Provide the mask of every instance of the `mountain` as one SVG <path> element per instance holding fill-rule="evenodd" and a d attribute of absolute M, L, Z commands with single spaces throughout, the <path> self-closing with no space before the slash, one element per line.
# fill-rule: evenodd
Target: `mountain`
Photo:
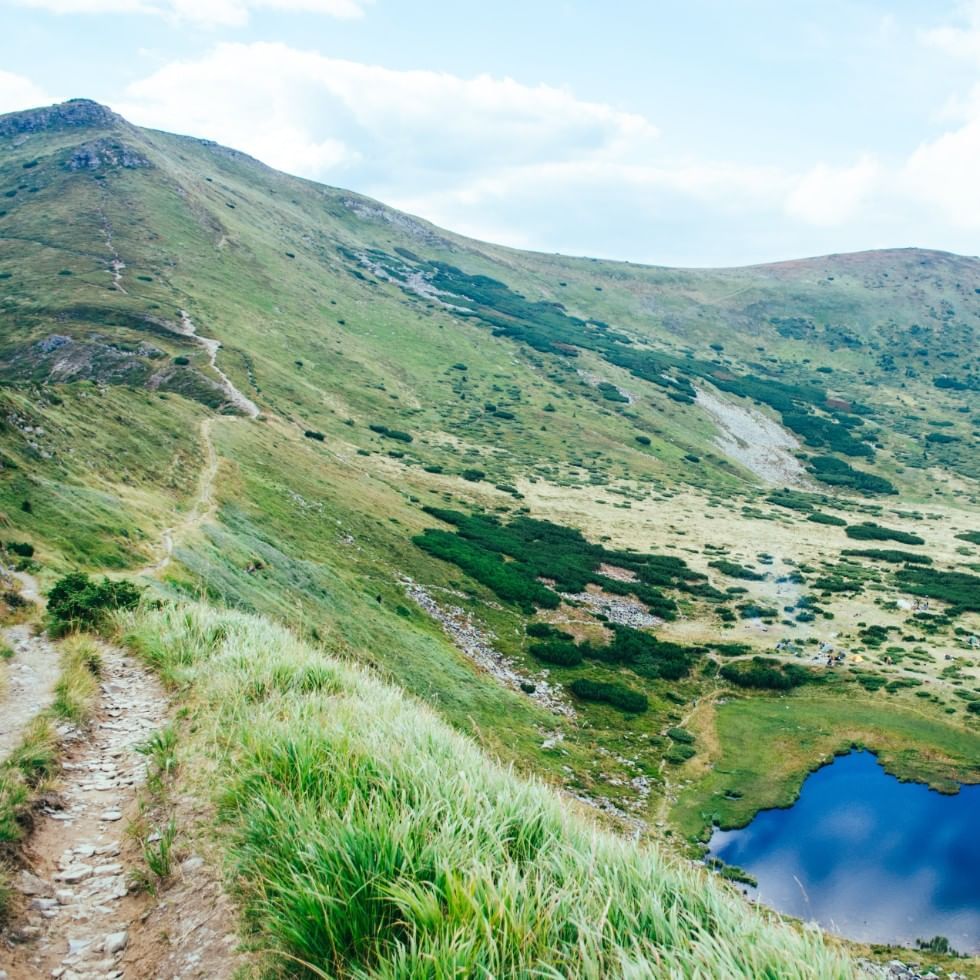
<path fill-rule="evenodd" d="M 355 660 L 419 699 L 490 755 L 694 856 L 713 821 L 735 827 L 763 807 L 791 802 L 810 768 L 855 742 L 873 747 L 891 771 L 941 787 L 980 779 L 978 659 L 970 640 L 980 628 L 977 532 L 980 259 L 915 249 L 836 255 L 737 269 L 674 269 L 525 252 L 466 239 L 355 193 L 284 175 L 237 151 L 203 140 L 138 128 L 95 102 L 78 100 L 0 118 L 0 508 L 9 562 L 47 586 L 74 570 L 138 581 L 166 603 L 196 600 L 285 624 L 312 649 Z M 827 646 L 848 658 L 827 670 Z"/>

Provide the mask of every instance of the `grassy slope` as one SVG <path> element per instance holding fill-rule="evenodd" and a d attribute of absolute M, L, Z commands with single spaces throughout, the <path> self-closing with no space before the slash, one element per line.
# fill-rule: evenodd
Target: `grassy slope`
<path fill-rule="evenodd" d="M 193 780 L 215 787 L 222 802 L 223 838 L 254 942 L 271 960 L 303 975 L 359 977 L 511 976 L 842 977 L 853 975 L 853 966 L 818 935 L 770 922 L 702 873 L 598 830 L 541 787 L 495 765 L 426 709 L 357 667 L 325 656 L 266 620 L 185 605 L 137 615 L 121 624 L 131 645 L 180 689 L 190 714 L 182 728 L 181 760 Z"/>

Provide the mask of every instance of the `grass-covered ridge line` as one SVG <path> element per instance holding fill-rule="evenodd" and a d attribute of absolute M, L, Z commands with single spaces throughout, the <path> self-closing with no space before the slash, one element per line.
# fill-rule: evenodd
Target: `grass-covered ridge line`
<path fill-rule="evenodd" d="M 628 843 L 567 809 L 550 790 L 497 766 L 430 712 L 361 669 L 329 657 L 264 619 L 197 606 L 142 610 L 121 621 L 130 645 L 182 690 L 189 712 L 186 738 L 199 763 L 198 786 L 220 798 L 225 843 L 248 929 L 274 968 L 305 976 L 394 978 L 462 976 L 840 978 L 853 976 L 856 968 L 816 931 L 799 931 L 748 905 L 702 872 L 669 859 L 655 848 Z"/>

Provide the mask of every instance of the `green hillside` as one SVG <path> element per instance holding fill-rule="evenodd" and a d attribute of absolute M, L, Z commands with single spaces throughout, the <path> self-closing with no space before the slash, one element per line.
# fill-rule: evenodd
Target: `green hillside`
<path fill-rule="evenodd" d="M 0 527 L 6 561 L 49 585 L 71 570 L 136 580 L 164 603 L 203 602 L 234 631 L 292 631 L 281 658 L 327 655 L 357 662 L 340 680 L 350 712 L 369 711 L 365 668 L 434 709 L 423 720 L 438 744 L 425 768 L 458 753 L 462 770 L 479 770 L 477 749 L 591 806 L 602 819 L 693 858 L 712 824 L 741 825 L 760 808 L 791 801 L 809 770 L 854 743 L 874 748 L 890 771 L 941 787 L 980 779 L 980 564 L 977 507 L 980 478 L 980 259 L 911 249 L 831 256 L 742 269 L 682 270 L 522 252 L 465 239 L 354 193 L 287 176 L 215 143 L 136 128 L 96 103 L 81 101 L 0 117 Z M 757 920 L 724 885 L 665 869 L 655 849 L 632 861 L 623 846 L 603 836 L 611 871 L 631 888 L 665 873 L 681 892 L 708 889 L 667 936 L 624 902 L 612 934 L 586 936 L 593 977 L 662 954 L 668 975 L 696 976 L 706 918 L 725 922 L 715 955 L 733 957 L 730 976 L 844 976 L 835 953 L 802 951 L 814 939 Z M 551 795 L 491 770 L 484 821 L 524 799 L 561 854 L 538 878 L 514 878 L 515 854 L 491 860 L 470 885 L 540 889 L 530 917 L 554 902 L 599 901 L 583 870 L 590 846 L 584 823 L 568 829 Z M 388 688 L 397 716 L 358 736 L 357 755 L 400 782 L 412 760 L 376 758 L 412 711 Z M 282 804 L 302 836 L 351 787 L 338 783 Z M 511 976 L 548 960 L 539 949 L 518 964 L 479 948 L 464 963 Z M 219 712 L 223 679 L 199 678 L 201 651 L 188 655 L 202 712 Z M 249 916 L 288 915 L 273 892 L 243 896 Z M 372 971 L 370 958 L 328 968 L 352 976 L 476 975 Z M 296 956 L 339 956 L 340 939 L 297 952 L 281 935 L 262 938 Z M 744 931 L 768 931 L 753 961 L 727 947 Z M 286 703 L 304 740 L 321 706 Z M 416 955 L 446 956 L 445 935 L 419 937 Z M 165 627 L 148 612 L 136 631 L 147 644 Z M 245 843 L 246 873 L 275 875 Z M 550 968 L 561 976 L 571 945 L 560 936 Z M 268 718 L 271 752 L 285 751 L 279 718 Z M 241 754 L 261 793 L 263 758 Z M 811 972 L 780 972 L 780 948 Z M 235 818 L 245 839 L 259 816 L 246 808 Z M 405 892 L 400 901 L 424 919 L 423 897 Z M 336 828 L 324 827 L 314 846 L 329 850 Z M 334 753 L 332 729 L 317 752 Z M 448 862 L 464 843 L 446 839 Z"/>

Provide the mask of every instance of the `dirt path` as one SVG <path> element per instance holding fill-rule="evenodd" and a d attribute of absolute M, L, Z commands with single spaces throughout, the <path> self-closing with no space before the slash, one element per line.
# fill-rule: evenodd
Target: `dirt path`
<path fill-rule="evenodd" d="M 167 702 L 159 685 L 149 673 L 118 650 L 107 647 L 102 650 L 101 702 L 89 739 L 78 735 L 69 743 L 59 795 L 61 809 L 48 805 L 25 851 L 31 871 L 22 870 L 13 883 L 29 904 L 25 917 L 10 935 L 19 942 L 11 948 L 0 950 L 0 960 L 12 980 L 46 976 L 67 979 L 122 977 L 119 963 L 129 939 L 129 931 L 140 910 L 141 900 L 128 894 L 127 869 L 121 859 L 126 811 L 135 809 L 136 789 L 145 778 L 145 760 L 134 748 L 164 722 Z"/>
<path fill-rule="evenodd" d="M 54 699 L 54 689 L 59 676 L 59 655 L 53 645 L 43 636 L 34 636 L 31 626 L 24 624 L 2 629 L 2 636 L 14 651 L 14 657 L 6 662 L 8 682 L 5 695 L 0 703 L 0 761 L 5 760 L 20 743 L 25 730 L 35 716 L 50 705 Z"/>
<path fill-rule="evenodd" d="M 196 327 L 188 313 L 180 309 L 181 327 L 181 334 L 194 339 L 207 350 L 211 367 L 221 379 L 226 393 L 230 402 L 240 411 L 252 418 L 257 418 L 260 413 L 259 407 L 239 390 L 217 364 L 217 354 L 222 345 L 219 340 L 203 337 L 197 333 Z"/>
<path fill-rule="evenodd" d="M 136 571 L 135 575 L 153 575 L 165 568 L 172 558 L 175 540 L 179 537 L 214 517 L 216 510 L 216 499 L 214 493 L 214 486 L 219 467 L 219 459 L 213 443 L 212 428 L 216 418 L 208 417 L 203 420 L 200 427 L 201 442 L 205 450 L 206 461 L 199 477 L 197 494 L 191 507 L 182 521 L 171 527 L 164 530 L 161 535 L 160 556 L 156 561 Z"/>
<path fill-rule="evenodd" d="M 675 786 L 667 776 L 671 765 L 665 758 L 660 763 L 659 772 L 663 787 L 663 793 L 651 821 L 653 825 L 662 828 L 667 827 L 667 820 L 671 805 L 676 801 Z M 698 699 L 687 713 L 676 723 L 676 727 L 686 728 L 695 714 L 710 709 L 717 695 L 717 691 L 711 691 Z"/>
<path fill-rule="evenodd" d="M 18 581 L 21 586 L 20 592 L 22 597 L 27 600 L 39 604 L 43 603 L 39 584 L 36 578 L 28 573 L 15 571 L 12 570 L 5 573 Z"/>

